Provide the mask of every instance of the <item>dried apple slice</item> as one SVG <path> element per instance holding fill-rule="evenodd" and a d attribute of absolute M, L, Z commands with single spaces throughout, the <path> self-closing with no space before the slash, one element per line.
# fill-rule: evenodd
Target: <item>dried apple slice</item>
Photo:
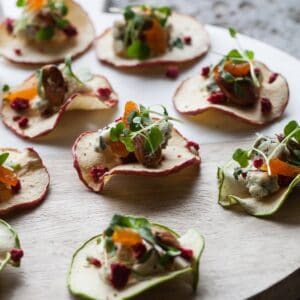
<path fill-rule="evenodd" d="M 55 129 L 65 112 L 72 110 L 106 110 L 116 105 L 118 101 L 118 97 L 105 77 L 98 75 L 93 75 L 88 81 L 84 82 L 89 86 L 90 90 L 86 91 L 80 91 L 69 94 L 57 111 L 49 116 L 43 116 L 37 107 L 22 109 L 13 109 L 8 93 L 7 100 L 3 102 L 1 110 L 2 119 L 5 125 L 22 138 L 31 139 L 43 136 L 48 134 Z M 9 93 L 18 94 L 20 89 L 27 92 L 27 86 L 30 86 L 30 82 L 35 81 L 35 76 L 33 75 L 25 81 L 22 85 L 13 90 Z M 34 101 L 38 102 L 41 98 L 36 94 Z M 27 124 L 21 124 L 25 120 Z"/>
<path fill-rule="evenodd" d="M 121 174 L 128 175 L 155 176 L 162 176 L 171 174 L 179 171 L 191 165 L 198 165 L 200 162 L 200 158 L 198 152 L 198 147 L 192 142 L 187 141 L 177 130 L 172 129 L 172 136 L 169 141 L 167 147 L 162 151 L 163 159 L 160 165 L 155 168 L 148 168 L 137 162 L 131 163 L 124 163 L 121 159 L 108 149 L 105 152 L 101 153 L 95 151 L 96 142 L 99 137 L 99 132 L 86 132 L 80 135 L 73 146 L 73 150 L 74 166 L 78 173 L 79 177 L 87 187 L 96 192 L 101 192 L 105 185 L 113 175 Z M 95 181 L 91 173 L 92 168 L 97 167 L 102 173 L 100 177 Z"/>
<path fill-rule="evenodd" d="M 173 98 L 173 102 L 176 109 L 179 113 L 186 115 L 198 115 L 209 110 L 214 110 L 231 116 L 245 122 L 255 125 L 263 125 L 272 121 L 280 117 L 283 113 L 287 105 L 289 98 L 289 88 L 286 79 L 280 74 L 276 75 L 276 80 L 273 81 L 269 79 L 275 74 L 265 65 L 256 61 L 255 65 L 261 72 L 262 77 L 261 88 L 259 94 L 259 100 L 252 107 L 243 107 L 229 103 L 223 104 L 213 104 L 207 100 L 211 94 L 206 88 L 209 83 L 209 79 L 205 76 L 199 75 L 194 76 L 182 82 L 177 89 Z M 265 114 L 262 110 L 262 104 L 260 100 L 264 98 L 269 99 L 272 105 L 272 110 Z M 217 114 L 216 117 L 221 118 Z"/>
<path fill-rule="evenodd" d="M 129 59 L 118 56 L 115 52 L 113 46 L 113 32 L 112 28 L 106 29 L 97 39 L 95 43 L 97 55 L 100 61 L 109 64 L 118 68 L 127 68 L 146 67 L 170 64 L 181 64 L 191 62 L 201 57 L 206 54 L 210 46 L 209 36 L 203 25 L 191 16 L 175 13 L 173 13 L 169 18 L 169 22 L 171 26 L 170 41 L 175 40 L 179 37 L 183 37 L 188 35 L 191 41 L 190 44 L 182 48 L 174 47 L 162 55 L 150 58 L 139 60 L 141 59 Z"/>
<path fill-rule="evenodd" d="M 95 33 L 94 32 L 94 27 L 89 17 L 79 4 L 71 0 L 65 0 L 65 3 L 68 8 L 68 13 L 66 17 L 70 22 L 70 23 L 76 25 L 77 35 L 71 39 L 57 42 L 58 41 L 42 41 L 37 44 L 27 41 L 23 38 L 17 37 L 8 31 L 6 26 L 3 22 L 0 27 L 0 54 L 5 58 L 13 63 L 26 64 L 34 64 L 43 65 L 45 64 L 62 62 L 67 54 L 68 55 L 74 58 L 84 53 L 91 45 L 93 41 Z"/>
<path fill-rule="evenodd" d="M 7 264 L 9 264 L 15 267 L 19 267 L 21 262 L 21 258 L 23 257 L 23 251 L 21 248 L 20 242 L 18 236 L 18 235 L 14 229 L 7 223 L 3 220 L 0 219 L 0 272 L 2 271 Z"/>
<path fill-rule="evenodd" d="M 16 209 L 20 209 L 34 206 L 41 202 L 45 197 L 48 191 L 49 183 L 49 174 L 37 152 L 35 152 L 32 148 L 28 148 L 22 151 L 10 148 L 0 148 L 0 154 L 7 153 L 9 154 L 5 164 L 10 168 L 13 169 L 20 183 L 20 188 L 16 191 L 5 188 L 2 184 L 0 187 L 0 215 L 6 214 Z"/>

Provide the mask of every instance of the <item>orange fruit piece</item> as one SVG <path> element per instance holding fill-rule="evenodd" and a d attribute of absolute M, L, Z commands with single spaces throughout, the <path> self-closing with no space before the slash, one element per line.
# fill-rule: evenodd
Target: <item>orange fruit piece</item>
<path fill-rule="evenodd" d="M 114 142 L 111 142 L 109 145 L 113 153 L 120 157 L 127 157 L 129 153 L 126 148 L 124 144 L 122 142 L 118 141 Z"/>
<path fill-rule="evenodd" d="M 163 54 L 166 50 L 168 46 L 168 41 L 169 35 L 167 30 L 160 24 L 158 20 L 154 19 L 152 19 L 152 26 L 148 29 L 144 30 L 143 35 L 144 33 L 146 43 L 153 53 L 155 55 Z"/>
<path fill-rule="evenodd" d="M 140 235 L 136 232 L 128 228 L 119 228 L 115 229 L 113 234 L 112 237 L 113 242 L 123 244 L 121 245 L 128 246 L 132 246 L 142 242 L 142 239 Z"/>
<path fill-rule="evenodd" d="M 17 98 L 20 98 L 28 100 L 28 101 L 32 99 L 38 95 L 36 80 L 28 80 L 23 86 L 18 89 L 15 90 L 4 94 L 3 98 L 11 102 Z"/>
<path fill-rule="evenodd" d="M 272 176 L 273 175 L 281 175 L 294 178 L 295 177 L 299 174 L 300 174 L 300 167 L 295 166 L 285 162 L 277 158 L 273 158 L 275 159 L 271 159 L 269 163 Z M 261 170 L 266 171 L 267 171 L 267 167 L 265 163 L 261 168 Z"/>
<path fill-rule="evenodd" d="M 224 70 L 228 72 L 232 75 L 236 77 L 240 76 L 244 76 L 248 74 L 250 70 L 250 65 L 248 62 L 237 64 L 236 64 L 229 60 L 227 60 L 224 65 Z"/>
<path fill-rule="evenodd" d="M 127 127 L 129 125 L 127 120 L 129 115 L 130 115 L 131 112 L 135 111 L 139 112 L 139 107 L 135 102 L 131 101 L 127 101 L 125 105 L 125 108 L 123 116 L 123 121 Z"/>
<path fill-rule="evenodd" d="M 27 0 L 27 6 L 29 10 L 36 11 L 40 10 L 44 5 L 45 4 L 45 0 Z"/>
<path fill-rule="evenodd" d="M 18 179 L 15 173 L 12 171 L 2 166 L 0 166 L 0 182 L 5 184 L 5 185 L 10 187 L 12 186 L 16 186 L 18 183 Z"/>

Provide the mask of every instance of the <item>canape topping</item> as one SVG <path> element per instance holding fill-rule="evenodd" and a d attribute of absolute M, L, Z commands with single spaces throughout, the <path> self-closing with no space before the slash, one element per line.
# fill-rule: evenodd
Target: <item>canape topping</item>
<path fill-rule="evenodd" d="M 261 136 L 258 139 L 250 150 L 237 149 L 232 156 L 233 161 L 237 162 L 239 166 L 235 168 L 233 174 L 234 178 L 245 186 L 253 197 L 258 198 L 263 198 L 275 193 L 280 189 L 282 183 L 293 180 L 296 176 L 300 174 L 300 125 L 295 121 L 291 121 L 285 126 L 283 135 L 278 135 L 280 137 L 272 138 Z M 287 177 L 288 180 L 283 180 L 283 177 Z"/>
<path fill-rule="evenodd" d="M 131 284 L 141 281 L 146 280 L 148 276 L 162 274 L 165 272 L 179 270 L 187 267 L 191 265 L 195 259 L 192 250 L 182 247 L 176 235 L 170 231 L 162 227 L 151 224 L 147 219 L 128 216 L 114 215 L 109 226 L 104 232 L 98 243 L 97 257 L 87 257 L 87 261 L 95 266 L 99 269 L 100 276 L 116 289 L 122 289 Z M 95 261 L 100 263 L 92 263 Z"/>
<path fill-rule="evenodd" d="M 10 30 L 10 32 L 27 40 L 37 42 L 53 40 L 62 40 L 76 36 L 77 32 L 76 28 L 68 19 L 68 8 L 63 0 L 17 0 L 17 6 L 24 8 L 21 18 L 13 22 L 13 23 L 9 28 L 13 25 L 13 31 Z"/>
<path fill-rule="evenodd" d="M 159 113 L 152 110 L 141 105 L 139 106 L 132 101 L 128 101 L 125 106 L 124 116 L 110 126 L 99 131 L 99 139 L 97 143 L 96 151 L 105 151 L 108 149 L 115 155 L 121 158 L 127 158 L 134 153 L 134 158 L 140 163 L 149 168 L 154 168 L 159 165 L 162 159 L 162 150 L 167 147 L 168 141 L 170 139 L 172 130 L 172 124 L 168 121 L 176 119 L 169 116 L 167 111 L 163 106 L 163 113 Z M 154 119 L 149 115 L 154 114 L 160 116 L 160 119 Z"/>

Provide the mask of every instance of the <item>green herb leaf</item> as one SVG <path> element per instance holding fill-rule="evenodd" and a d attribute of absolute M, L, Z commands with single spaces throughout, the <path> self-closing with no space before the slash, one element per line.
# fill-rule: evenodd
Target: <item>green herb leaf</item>
<path fill-rule="evenodd" d="M 235 29 L 231 27 L 228 28 L 230 36 L 234 38 L 236 37 L 237 33 L 236 29 Z"/>
<path fill-rule="evenodd" d="M 148 139 L 146 140 L 145 147 L 147 151 L 155 152 L 159 147 L 163 140 L 163 135 L 160 129 L 156 126 L 154 127 L 152 127 L 148 136 Z"/>
<path fill-rule="evenodd" d="M 146 59 L 147 58 L 150 56 L 150 50 L 148 46 L 144 43 L 138 40 L 136 40 L 132 42 L 132 43 L 127 49 L 127 56 L 130 58 Z"/>
<path fill-rule="evenodd" d="M 184 47 L 184 44 L 181 38 L 177 37 L 179 38 L 177 38 L 171 42 L 171 48 L 176 48 L 174 47 L 181 49 L 185 48 Z"/>
<path fill-rule="evenodd" d="M 110 130 L 110 139 L 114 142 L 119 141 L 120 137 L 120 136 L 123 132 L 125 128 L 125 124 L 122 122 L 118 122 L 114 128 L 113 126 Z"/>
<path fill-rule="evenodd" d="M 10 90 L 10 86 L 8 84 L 4 84 L 2 88 L 2 92 L 8 92 Z"/>
<path fill-rule="evenodd" d="M 105 239 L 105 247 L 107 252 L 109 253 L 113 253 L 116 249 L 116 248 L 112 239 L 113 238 L 107 237 Z"/>
<path fill-rule="evenodd" d="M 23 7 L 27 4 L 27 0 L 17 0 L 16 2 L 16 6 L 19 7 Z"/>
<path fill-rule="evenodd" d="M 255 55 L 254 52 L 255 51 L 249 50 L 245 50 L 244 52 L 247 57 L 251 60 L 253 60 Z"/>
<path fill-rule="evenodd" d="M 7 152 L 3 152 L 5 153 L 0 154 L 0 166 L 2 166 L 5 162 L 9 156 L 9 153 Z"/>
<path fill-rule="evenodd" d="M 124 10 L 124 17 L 126 21 L 127 19 L 127 21 L 134 18 L 135 14 L 135 12 L 133 11 L 131 6 L 127 6 Z"/>
<path fill-rule="evenodd" d="M 234 160 L 239 163 L 242 168 L 244 168 L 248 166 L 249 164 L 248 159 L 249 161 L 249 151 L 244 150 L 240 148 L 238 148 L 234 153 L 232 157 L 233 159 Z"/>
<path fill-rule="evenodd" d="M 128 136 L 123 136 L 125 137 L 120 137 L 120 141 L 124 144 L 128 152 L 134 152 L 135 148 L 132 138 Z"/>
<path fill-rule="evenodd" d="M 57 18 L 56 17 L 55 22 L 58 28 L 63 29 L 69 25 L 71 23 L 66 19 L 61 18 Z"/>
<path fill-rule="evenodd" d="M 236 80 L 235 79 L 230 73 L 223 70 L 222 69 L 221 74 L 222 80 L 223 78 L 226 82 L 230 83 L 232 83 Z"/>
<path fill-rule="evenodd" d="M 55 28 L 50 26 L 45 27 L 41 28 L 36 32 L 35 38 L 39 41 L 50 40 L 53 38 L 53 37 L 55 33 Z"/>
<path fill-rule="evenodd" d="M 298 123 L 296 122 L 298 121 L 293 120 L 289 122 L 284 128 L 284 135 L 287 136 L 292 133 L 295 129 L 299 127 Z"/>
<path fill-rule="evenodd" d="M 240 52 L 236 49 L 232 49 L 226 56 L 228 58 L 234 60 L 235 58 L 242 59 L 243 57 Z"/>
<path fill-rule="evenodd" d="M 74 78 L 79 84 L 84 85 L 84 84 L 76 75 L 73 71 L 72 66 L 72 60 L 70 56 L 66 56 L 68 57 L 65 57 L 65 61 L 64 62 L 65 66 L 64 67 L 63 72 L 66 76 Z"/>
<path fill-rule="evenodd" d="M 10 166 L 13 170 L 14 172 L 15 170 L 15 172 L 20 170 L 21 169 L 21 165 L 18 163 L 19 164 L 14 164 Z"/>

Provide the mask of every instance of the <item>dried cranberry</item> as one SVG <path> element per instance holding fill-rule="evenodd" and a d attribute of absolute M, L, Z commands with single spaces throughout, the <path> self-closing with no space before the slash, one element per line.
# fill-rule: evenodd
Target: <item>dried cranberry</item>
<path fill-rule="evenodd" d="M 19 263 L 24 254 L 24 253 L 22 249 L 13 248 L 10 252 L 11 258 L 12 261 L 16 263 Z"/>
<path fill-rule="evenodd" d="M 257 66 L 254 70 L 256 76 L 258 76 L 259 75 L 261 71 L 259 67 L 258 69 Z"/>
<path fill-rule="evenodd" d="M 185 44 L 187 45 L 191 45 L 192 40 L 191 36 L 185 36 L 183 39 Z"/>
<path fill-rule="evenodd" d="M 213 92 L 207 99 L 207 101 L 213 104 L 222 104 L 226 102 L 226 97 L 224 93 L 222 92 Z"/>
<path fill-rule="evenodd" d="M 17 115 L 16 114 L 13 118 L 13 122 L 14 120 L 15 122 L 20 120 L 22 117 L 23 116 Z"/>
<path fill-rule="evenodd" d="M 88 263 L 98 268 L 100 268 L 102 265 L 100 260 L 94 257 L 87 257 L 87 261 L 90 262 Z"/>
<path fill-rule="evenodd" d="M 132 246 L 132 248 L 134 257 L 138 260 L 142 258 L 146 252 L 147 251 L 146 247 L 143 243 L 139 243 Z"/>
<path fill-rule="evenodd" d="M 21 49 L 17 48 L 15 48 L 14 51 L 17 56 L 21 56 L 22 54 L 22 53 Z"/>
<path fill-rule="evenodd" d="M 6 27 L 7 32 L 10 34 L 13 32 L 14 26 L 14 20 L 10 18 L 7 18 L 4 22 L 4 23 Z"/>
<path fill-rule="evenodd" d="M 111 91 L 112 92 L 110 88 L 99 88 L 97 91 L 99 96 L 106 99 L 111 95 Z"/>
<path fill-rule="evenodd" d="M 10 104 L 11 108 L 18 112 L 21 112 L 27 110 L 29 107 L 29 103 L 27 99 L 21 98 L 17 97 L 19 98 L 15 98 Z"/>
<path fill-rule="evenodd" d="M 254 159 L 253 162 L 253 166 L 258 169 L 262 167 L 260 166 L 262 166 L 264 162 L 262 158 L 258 157 Z"/>
<path fill-rule="evenodd" d="M 15 186 L 11 186 L 11 189 L 13 193 L 17 194 L 21 189 L 21 183 L 19 179 L 17 183 Z"/>
<path fill-rule="evenodd" d="M 182 248 L 180 248 L 181 253 L 180 256 L 189 261 L 191 261 L 193 258 L 193 250 L 185 248 L 180 247 Z"/>
<path fill-rule="evenodd" d="M 244 179 L 247 177 L 247 172 L 242 172 L 241 175 Z"/>
<path fill-rule="evenodd" d="M 90 173 L 93 178 L 93 179 L 95 183 L 99 183 L 101 178 L 102 178 L 104 174 L 108 171 L 108 168 L 100 166 L 95 166 L 91 168 Z"/>
<path fill-rule="evenodd" d="M 169 66 L 166 70 L 166 74 L 165 72 L 166 77 L 173 79 L 176 79 L 178 77 L 179 73 L 179 68 L 176 66 Z"/>
<path fill-rule="evenodd" d="M 198 151 L 200 147 L 199 144 L 193 141 L 188 141 L 186 144 L 186 146 L 189 150 L 194 149 L 197 151 Z"/>
<path fill-rule="evenodd" d="M 269 78 L 268 83 L 271 84 L 277 79 L 278 75 L 278 73 L 272 73 Z"/>
<path fill-rule="evenodd" d="M 262 98 L 261 101 L 261 111 L 263 114 L 267 114 L 271 112 L 272 108 L 272 104 L 271 101 L 267 98 Z"/>
<path fill-rule="evenodd" d="M 278 175 L 278 182 L 279 186 L 284 187 L 289 185 L 293 179 L 292 177 L 282 176 L 284 175 Z"/>
<path fill-rule="evenodd" d="M 21 118 L 18 122 L 19 127 L 21 128 L 25 128 L 29 125 L 28 124 L 29 121 L 27 117 L 21 117 Z"/>
<path fill-rule="evenodd" d="M 110 265 L 111 272 L 111 276 L 110 280 L 114 288 L 119 289 L 125 287 L 128 281 L 130 273 L 130 269 L 128 268 L 124 265 L 118 263 L 114 263 Z"/>
<path fill-rule="evenodd" d="M 201 71 L 201 75 L 204 77 L 208 77 L 210 72 L 210 67 L 208 66 L 204 67 L 203 67 Z"/>
<path fill-rule="evenodd" d="M 64 29 L 63 27 L 63 31 L 68 37 L 72 37 L 77 35 L 78 33 L 77 29 L 76 28 L 76 27 L 71 24 L 67 25 Z"/>

